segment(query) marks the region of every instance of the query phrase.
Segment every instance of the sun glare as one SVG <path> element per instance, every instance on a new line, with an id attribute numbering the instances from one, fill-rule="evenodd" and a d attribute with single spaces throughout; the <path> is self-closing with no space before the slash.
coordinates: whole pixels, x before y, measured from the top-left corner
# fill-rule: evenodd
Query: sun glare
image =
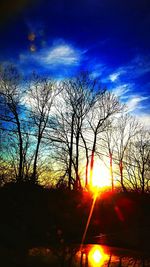
<path id="1" fill-rule="evenodd" d="M 92 190 L 99 189 L 103 189 L 111 186 L 110 172 L 109 170 L 102 161 L 97 161 L 99 160 L 95 161 L 93 170 L 92 179 L 90 182 L 90 187 Z"/>

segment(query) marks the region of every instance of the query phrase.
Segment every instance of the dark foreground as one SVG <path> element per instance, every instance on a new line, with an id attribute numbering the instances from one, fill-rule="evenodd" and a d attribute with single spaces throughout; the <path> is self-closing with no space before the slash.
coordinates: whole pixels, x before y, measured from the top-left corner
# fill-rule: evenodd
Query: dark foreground
<path id="1" fill-rule="evenodd" d="M 48 248 L 41 247 L 35 248 L 31 248 L 26 251 L 14 250 L 8 250 L 4 249 L 0 251 L 1 266 L 6 267 L 20 267 L 18 266 L 25 267 L 71 267 L 107 267 L 112 267 L 116 266 L 121 267 L 128 267 L 126 266 L 135 267 L 150 267 L 150 256 L 148 253 L 124 249 L 120 249 L 118 248 L 92 244 L 93 245 L 85 245 L 81 248 L 82 247 L 76 245 L 68 246 L 63 246 L 55 248 L 47 247 Z"/>
<path id="2" fill-rule="evenodd" d="M 34 186 L 30 184 L 11 184 L 0 189 L 0 266 L 22 266 L 31 267 L 58 266 L 144 266 L 150 266 L 149 262 L 150 248 L 150 214 L 149 210 L 150 204 L 150 195 L 142 195 L 135 193 L 103 193 L 97 198 L 90 224 L 86 235 L 85 244 L 94 243 L 106 245 L 105 250 L 107 262 L 95 263 L 100 265 L 92 265 L 92 261 L 88 255 L 89 248 L 81 252 L 78 252 L 80 247 L 72 244 L 80 244 L 82 239 L 83 234 L 91 206 L 93 198 L 88 192 L 84 192 L 63 190 L 45 189 L 39 186 Z M 111 247 L 124 248 L 124 250 L 115 249 L 112 251 Z M 99 251 L 95 253 L 99 256 Z"/>

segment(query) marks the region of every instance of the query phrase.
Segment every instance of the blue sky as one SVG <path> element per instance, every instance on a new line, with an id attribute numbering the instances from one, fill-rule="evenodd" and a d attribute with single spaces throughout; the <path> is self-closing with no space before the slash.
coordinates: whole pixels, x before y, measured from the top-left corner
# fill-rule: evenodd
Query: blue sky
<path id="1" fill-rule="evenodd" d="M 33 70 L 45 74 L 49 74 L 56 78 L 61 78 L 75 75 L 81 70 L 86 70 L 90 71 L 92 76 L 100 79 L 101 83 L 117 94 L 123 102 L 127 103 L 131 112 L 132 112 L 150 124 L 150 5 L 149 0 L 48 0 L 30 0 L 13 0 L 13 6 L 11 0 L 2 0 L 0 5 L 0 61 L 5 62 L 10 61 L 16 64 L 25 74 L 29 74 Z"/>

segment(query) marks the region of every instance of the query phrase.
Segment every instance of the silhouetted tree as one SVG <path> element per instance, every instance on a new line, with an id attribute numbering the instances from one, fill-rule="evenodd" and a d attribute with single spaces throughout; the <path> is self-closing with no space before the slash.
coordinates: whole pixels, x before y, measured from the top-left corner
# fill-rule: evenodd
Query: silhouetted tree
<path id="1" fill-rule="evenodd" d="M 139 131 L 130 142 L 130 146 L 127 152 L 127 161 L 128 161 L 125 167 L 126 167 L 128 175 L 128 183 L 131 188 L 137 191 L 141 191 L 142 193 L 147 192 L 149 192 L 150 188 L 150 131 L 143 128 L 142 127 Z"/>
<path id="2" fill-rule="evenodd" d="M 111 121 L 109 120 L 108 124 L 107 122 L 106 124 L 106 128 L 103 134 L 102 135 L 103 142 L 104 146 L 104 150 L 108 156 L 109 158 L 109 163 L 110 173 L 111 183 L 112 191 L 114 191 L 114 181 L 113 164 L 113 155 L 115 147 L 114 143 L 115 127 L 115 117 L 113 118 L 111 118 Z"/>
<path id="3" fill-rule="evenodd" d="M 66 81 L 64 85 L 65 89 L 65 93 L 67 94 L 70 106 L 70 110 L 72 110 L 71 132 L 70 149 L 69 175 L 71 178 L 71 165 L 73 161 L 76 175 L 76 188 L 81 187 L 81 183 L 79 175 L 79 146 L 82 139 L 83 142 L 83 133 L 82 135 L 85 120 L 86 116 L 97 100 L 98 95 L 101 93 L 101 90 L 98 90 L 98 84 L 95 79 L 90 78 L 89 74 L 87 73 L 81 73 L 80 75 L 73 79 Z M 76 160 L 72 161 L 72 152 L 73 144 L 75 147 L 75 159 Z M 73 139 L 75 143 L 74 145 L 73 143 Z"/>
<path id="4" fill-rule="evenodd" d="M 105 91 L 99 96 L 98 100 L 92 108 L 91 111 L 89 118 L 89 124 L 91 129 L 93 133 L 93 142 L 91 155 L 90 168 L 90 180 L 92 180 L 92 176 L 94 164 L 94 158 L 96 150 L 97 141 L 98 137 L 101 133 L 105 131 L 109 124 L 113 116 L 119 112 L 122 108 L 116 96 L 111 93 L 107 91 Z"/>
<path id="5" fill-rule="evenodd" d="M 17 135 L 19 151 L 19 164 L 17 172 L 17 181 L 19 181 L 23 179 L 23 139 L 21 125 L 21 118 L 20 120 L 21 114 L 21 109 L 22 103 L 21 101 L 23 92 L 22 87 L 20 81 L 20 75 L 14 65 L 1 65 L 0 68 L 0 94 L 1 100 L 3 104 L 3 108 L 0 116 L 3 121 L 11 123 L 11 128 L 15 129 Z"/>
<path id="6" fill-rule="evenodd" d="M 50 113 L 54 99 L 59 92 L 59 88 L 58 87 L 54 81 L 47 78 L 42 78 L 38 75 L 34 75 L 32 79 L 27 97 L 28 105 L 29 103 L 30 115 L 31 116 L 33 123 L 33 130 L 34 132 L 37 136 L 37 142 L 36 140 L 34 159 L 33 165 L 32 182 L 36 183 L 38 178 L 37 175 L 37 163 L 40 145 L 44 134 L 45 129 L 48 124 Z"/>
<path id="7" fill-rule="evenodd" d="M 133 117 L 127 113 L 122 113 L 121 116 L 118 117 L 118 121 L 116 125 L 115 133 L 116 135 L 114 139 L 114 143 L 116 152 L 117 161 L 119 169 L 120 177 L 120 181 L 123 191 L 127 191 L 125 184 L 123 172 L 123 160 L 125 159 L 125 155 L 129 146 L 130 142 L 130 141 L 137 133 L 139 131 L 138 124 L 137 120 Z"/>
<path id="8" fill-rule="evenodd" d="M 83 128 L 87 129 L 85 124 L 84 126 L 87 114 L 96 101 L 98 93 L 96 81 L 90 78 L 88 73 L 81 73 L 80 75 L 72 79 L 65 80 L 63 83 L 63 91 L 61 95 L 60 101 L 57 101 L 56 113 L 54 127 L 55 137 L 57 135 L 56 142 L 62 142 L 62 146 L 66 146 L 68 154 L 68 166 L 67 170 L 68 178 L 68 187 L 71 188 L 72 180 L 76 188 L 81 187 L 81 183 L 79 175 L 79 163 L 81 142 L 83 142 Z M 75 172 L 75 180 L 73 177 L 73 172 Z M 61 105 L 58 103 L 61 102 Z"/>

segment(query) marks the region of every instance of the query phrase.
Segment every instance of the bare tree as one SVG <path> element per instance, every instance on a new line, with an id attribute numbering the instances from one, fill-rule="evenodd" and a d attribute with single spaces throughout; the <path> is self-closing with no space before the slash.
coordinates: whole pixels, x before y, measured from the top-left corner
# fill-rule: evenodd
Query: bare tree
<path id="1" fill-rule="evenodd" d="M 21 107 L 22 105 L 21 100 L 23 91 L 21 87 L 20 80 L 20 75 L 15 67 L 11 65 L 6 65 L 8 66 L 1 66 L 0 69 L 0 96 L 3 104 L 3 108 L 1 114 L 1 120 L 7 122 L 9 122 L 12 128 L 16 130 L 18 140 L 19 152 L 19 165 L 17 175 L 17 181 L 21 181 L 23 178 L 23 141 L 20 116 L 21 118 Z"/>
<path id="2" fill-rule="evenodd" d="M 102 133 L 102 137 L 104 145 L 104 150 L 108 155 L 109 159 L 109 163 L 110 173 L 111 183 L 112 191 L 114 191 L 114 180 L 113 163 L 113 156 L 115 147 L 114 145 L 115 125 L 115 116 L 113 119 L 113 117 L 108 121 L 110 122 L 106 123 L 106 128 L 103 134 Z"/>
<path id="3" fill-rule="evenodd" d="M 111 93 L 107 91 L 105 91 L 101 93 L 97 101 L 93 107 L 88 121 L 91 129 L 93 133 L 93 142 L 91 155 L 90 168 L 90 180 L 92 180 L 93 169 L 94 165 L 94 158 L 96 150 L 97 140 L 100 134 L 105 131 L 108 126 L 110 123 L 112 116 L 117 113 L 122 109 L 122 107 L 119 102 L 117 98 Z"/>
<path id="4" fill-rule="evenodd" d="M 14 161 L 14 153 L 11 153 L 13 149 L 14 142 L 11 142 L 10 139 L 10 133 L 8 132 L 4 132 L 2 129 L 1 132 L 1 140 L 0 159 L 0 186 L 4 185 L 5 183 L 13 181 L 17 177 L 18 173 L 18 169 L 17 167 L 18 161 L 17 163 L 15 159 Z M 17 152 L 18 154 L 18 151 Z"/>
<path id="5" fill-rule="evenodd" d="M 65 180 L 66 176 L 68 179 L 68 188 L 74 187 L 74 183 L 75 181 L 73 177 L 71 169 L 72 169 L 73 159 L 73 118 L 70 118 L 69 113 L 64 110 L 64 108 L 60 110 L 60 102 L 63 102 L 62 101 L 62 97 L 59 103 L 56 99 L 57 104 L 57 106 L 55 102 L 55 114 L 52 119 L 51 124 L 51 132 L 49 132 L 50 140 L 52 141 L 53 145 L 53 150 L 52 155 L 53 159 L 57 162 L 59 162 L 59 165 L 57 169 L 57 173 L 59 173 L 59 176 Z M 71 132 L 71 137 L 70 134 L 70 130 Z"/>
<path id="6" fill-rule="evenodd" d="M 68 188 L 81 188 L 81 170 L 85 163 L 85 186 L 88 186 L 88 172 L 90 164 L 90 179 L 92 179 L 95 153 L 100 151 L 103 147 L 101 142 L 104 138 L 110 160 L 110 172 L 112 183 L 112 191 L 114 187 L 113 169 L 112 162 L 114 156 L 118 165 L 121 185 L 123 190 L 126 191 L 128 186 L 144 192 L 149 190 L 149 165 L 150 161 L 149 156 L 149 132 L 141 128 L 136 120 L 124 111 L 117 98 L 111 93 L 106 90 L 101 89 L 98 81 L 91 79 L 88 73 L 83 73 L 75 78 L 56 83 L 52 80 L 34 75 L 25 93 L 25 83 L 14 66 L 9 65 L 0 67 L 0 97 L 2 108 L 0 116 L 0 125 L 1 129 L 6 128 L 9 134 L 8 138 L 3 135 L 4 141 L 1 147 L 7 156 L 7 164 L 5 157 L 0 157 L 2 165 L 1 171 L 2 183 L 4 176 L 9 177 L 9 169 L 17 181 L 23 181 L 29 179 L 34 183 L 38 182 L 38 172 L 44 180 L 46 169 L 51 177 L 51 168 L 46 165 L 55 161 L 60 164 L 57 172 L 63 181 L 68 181 Z M 114 116 L 121 111 L 124 112 L 120 115 Z M 45 163 L 47 158 L 50 163 Z M 6 171 L 6 165 L 10 167 Z M 45 149 L 43 154 L 41 148 Z"/>
<path id="7" fill-rule="evenodd" d="M 116 151 L 116 155 L 119 168 L 120 176 L 120 181 L 123 191 L 127 191 L 124 181 L 123 168 L 123 160 L 125 160 L 125 156 L 131 139 L 136 135 L 139 130 L 139 124 L 137 120 L 133 117 L 127 113 L 122 113 L 121 116 L 118 117 L 118 121 L 116 125 L 116 129 L 115 131 L 116 135 L 114 139 L 114 143 Z"/>
<path id="8" fill-rule="evenodd" d="M 129 178 L 128 180 L 128 184 L 129 184 L 131 188 L 137 191 L 141 191 L 142 193 L 147 192 L 150 190 L 150 133 L 147 129 L 141 128 L 140 130 L 130 142 L 130 146 L 127 152 L 127 159 L 130 165 L 126 164 L 126 166 L 125 166 L 127 170 Z"/>
<path id="9" fill-rule="evenodd" d="M 57 113 L 56 118 L 57 122 L 57 129 L 55 129 L 56 136 L 62 139 L 62 143 L 65 142 L 67 147 L 68 153 L 68 176 L 69 178 L 68 183 L 69 189 L 73 180 L 75 188 L 81 187 L 81 183 L 79 173 L 80 152 L 81 142 L 83 142 L 83 137 L 82 133 L 86 116 L 90 109 L 94 104 L 96 100 L 98 92 L 97 93 L 96 86 L 97 86 L 96 81 L 91 79 L 88 73 L 83 73 L 73 79 L 69 79 L 63 82 L 63 91 L 61 97 L 61 102 L 63 106 L 62 108 L 57 108 Z M 72 174 L 75 170 L 75 181 Z"/>
<path id="10" fill-rule="evenodd" d="M 76 174 L 76 184 L 77 188 L 81 187 L 81 183 L 79 175 L 79 149 L 80 139 L 84 140 L 84 144 L 85 144 L 85 140 L 83 139 L 83 135 L 82 133 L 86 116 L 91 108 L 92 108 L 97 99 L 97 94 L 98 96 L 99 92 L 96 87 L 98 86 L 96 80 L 90 78 L 88 73 L 82 73 L 74 79 L 69 80 L 66 85 L 66 91 L 69 97 L 71 109 L 72 109 L 74 116 L 73 118 L 74 120 L 72 124 L 73 131 L 75 139 L 75 162 L 74 166 Z"/>
<path id="11" fill-rule="evenodd" d="M 62 97 L 60 101 L 64 107 L 60 108 L 60 104 L 58 104 L 56 119 L 57 123 L 54 127 L 55 128 L 55 137 L 56 142 L 62 142 L 63 146 L 66 145 L 68 153 L 68 176 L 69 178 L 68 185 L 70 189 L 72 181 L 74 181 L 73 176 L 73 170 L 74 168 L 76 179 L 76 187 L 80 187 L 81 183 L 79 175 L 79 164 L 82 158 L 83 163 L 83 153 L 84 155 L 84 160 L 86 157 L 85 176 L 85 184 L 87 187 L 88 181 L 89 155 L 89 151 L 93 150 L 92 151 L 90 166 L 91 170 L 93 170 L 94 160 L 94 155 L 96 150 L 97 138 L 101 132 L 103 132 L 106 128 L 110 118 L 115 114 L 120 111 L 122 107 L 120 105 L 116 97 L 112 94 L 104 90 L 99 87 L 99 83 L 94 80 L 90 80 L 88 76 L 81 76 L 77 77 L 77 78 L 65 81 L 63 89 Z M 87 137 L 90 133 L 90 140 L 93 133 L 94 138 L 91 150 L 90 147 L 89 142 Z"/>
<path id="12" fill-rule="evenodd" d="M 42 78 L 36 75 L 35 74 L 30 85 L 29 92 L 26 99 L 27 99 L 30 111 L 30 116 L 33 122 L 33 129 L 35 133 L 37 136 L 37 141 L 35 146 L 35 150 L 33 166 L 32 181 L 34 183 L 36 183 L 38 178 L 37 175 L 37 163 L 40 145 L 44 134 L 45 129 L 48 124 L 50 113 L 55 96 L 59 93 L 59 90 L 54 81 L 47 78 Z"/>

